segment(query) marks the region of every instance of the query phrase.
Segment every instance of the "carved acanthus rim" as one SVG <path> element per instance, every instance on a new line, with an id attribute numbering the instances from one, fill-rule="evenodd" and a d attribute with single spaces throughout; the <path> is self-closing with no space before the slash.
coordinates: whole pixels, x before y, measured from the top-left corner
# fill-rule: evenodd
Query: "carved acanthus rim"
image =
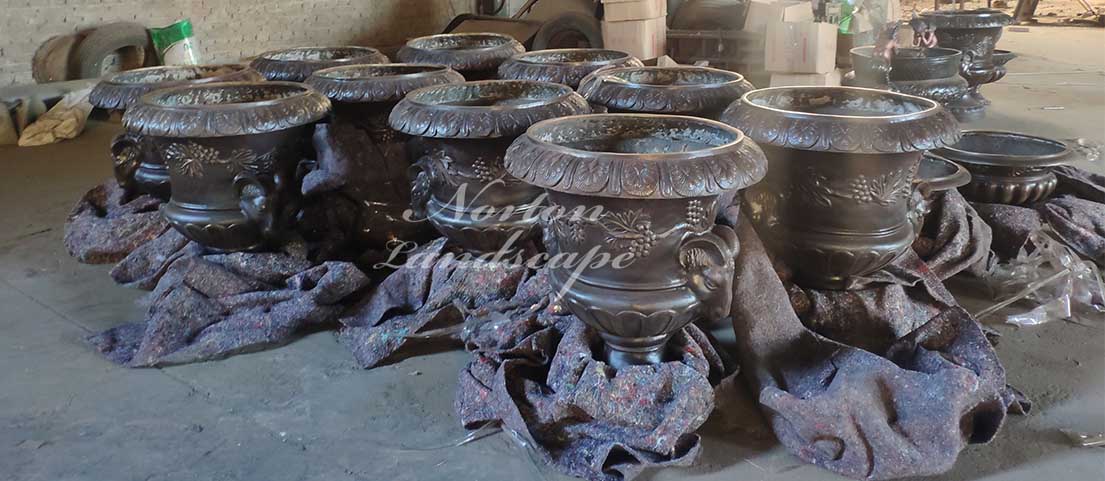
<path id="1" fill-rule="evenodd" d="M 318 91 L 301 83 L 289 82 L 263 82 L 234 82 L 188 85 L 155 91 L 144 96 L 124 114 L 123 123 L 128 130 L 145 135 L 169 137 L 217 137 L 268 133 L 310 124 L 323 118 L 329 113 L 331 106 L 329 99 Z"/>
<path id="2" fill-rule="evenodd" d="M 670 115 L 640 114 L 600 114 L 548 120 L 536 124 L 514 142 L 505 154 L 504 165 L 509 173 L 522 181 L 557 192 L 604 197 L 636 199 L 673 199 L 711 196 L 747 187 L 761 180 L 766 173 L 767 163 L 763 152 L 737 129 L 709 119 Z M 682 147 L 671 151 L 634 153 L 583 149 L 571 146 L 587 140 L 606 142 L 622 140 L 628 138 L 642 139 L 665 138 Z"/>
<path id="3" fill-rule="evenodd" d="M 607 49 L 577 48 L 575 49 L 555 49 L 530 52 L 519 54 L 504 62 L 499 68 L 499 77 L 504 79 L 531 80 L 559 83 L 577 88 L 584 77 L 601 68 L 622 67 L 640 67 L 644 65 L 640 60 L 625 52 Z"/>
<path id="4" fill-rule="evenodd" d="M 972 29 L 1001 27 L 1011 24 L 1014 19 L 1009 15 L 994 9 L 975 9 L 971 10 L 948 10 L 926 11 L 918 14 L 923 20 L 935 29 Z"/>
<path id="5" fill-rule="evenodd" d="M 401 101 L 409 92 L 428 86 L 464 82 L 464 76 L 446 66 L 423 64 L 379 64 L 377 65 L 354 65 L 334 67 L 317 71 L 304 82 L 317 89 L 333 101 L 353 103 L 391 103 Z"/>
<path id="6" fill-rule="evenodd" d="M 398 58 L 405 63 L 439 64 L 448 66 L 463 73 L 467 71 L 496 70 L 505 60 L 525 51 L 524 46 L 512 37 L 506 35 L 493 33 L 454 33 L 425 36 L 410 40 L 398 52 Z"/>
<path id="7" fill-rule="evenodd" d="M 904 153 L 936 149 L 958 142 L 960 134 L 959 125 L 954 116 L 937 102 L 925 98 L 882 90 L 854 87 L 778 87 L 762 89 L 748 93 L 728 107 L 722 116 L 722 121 L 739 129 L 759 144 L 810 151 L 871 154 Z M 833 103 L 841 110 L 850 110 L 857 114 L 833 113 L 818 113 L 798 110 L 802 108 L 819 108 Z M 899 113 L 887 110 L 888 105 L 901 109 Z"/>
<path id="8" fill-rule="evenodd" d="M 385 64 L 390 62 L 389 58 L 375 48 L 355 46 L 333 46 L 329 47 L 304 47 L 269 51 L 262 54 L 251 62 L 251 66 L 271 81 L 287 81 L 302 82 L 316 71 L 327 68 L 345 65 L 374 64 Z M 308 58 L 315 54 L 320 58 Z"/>
<path id="9" fill-rule="evenodd" d="M 624 67 L 599 70 L 589 75 L 581 81 L 578 91 L 589 101 L 613 109 L 646 113 L 673 114 L 719 110 L 755 87 L 738 73 L 706 67 L 686 66 L 669 67 Z"/>
<path id="10" fill-rule="evenodd" d="M 152 91 L 179 85 L 240 81 L 260 81 L 264 79 L 257 71 L 243 64 L 213 64 L 194 66 L 156 66 L 125 71 L 110 76 L 99 82 L 90 93 L 89 100 L 94 107 L 111 110 L 125 110 L 134 104 L 144 95 Z"/>
<path id="11" fill-rule="evenodd" d="M 409 135 L 434 138 L 477 139 L 512 137 L 522 134 L 534 123 L 547 119 L 590 113 L 590 108 L 586 101 L 569 87 L 555 83 L 515 80 L 489 80 L 426 87 L 412 92 L 396 105 L 389 117 L 389 124 L 393 129 Z M 464 105 L 471 102 L 492 103 L 491 105 Z M 495 104 L 498 100 L 509 100 L 511 103 Z"/>

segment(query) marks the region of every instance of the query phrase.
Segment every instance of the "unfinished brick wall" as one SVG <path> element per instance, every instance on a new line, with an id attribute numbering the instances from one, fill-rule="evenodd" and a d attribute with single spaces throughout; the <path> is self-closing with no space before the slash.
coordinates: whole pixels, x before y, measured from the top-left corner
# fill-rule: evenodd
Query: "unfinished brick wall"
<path id="1" fill-rule="evenodd" d="M 0 0 L 0 86 L 32 82 L 31 61 L 37 47 L 51 36 L 65 34 L 111 22 L 130 21 L 153 27 L 165 26 L 183 18 L 191 19 L 200 48 L 206 62 L 231 62 L 271 49 L 297 46 L 346 44 L 381 46 L 400 44 L 408 37 L 439 32 L 454 16 L 469 11 L 473 2 L 469 0 Z"/>

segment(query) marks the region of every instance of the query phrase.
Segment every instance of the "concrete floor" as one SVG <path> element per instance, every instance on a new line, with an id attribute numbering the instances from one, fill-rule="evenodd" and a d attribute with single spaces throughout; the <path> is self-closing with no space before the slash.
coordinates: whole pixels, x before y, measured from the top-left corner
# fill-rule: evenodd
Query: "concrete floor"
<path id="1" fill-rule="evenodd" d="M 538 466 L 504 433 L 461 447 L 416 452 L 409 447 L 446 445 L 464 436 L 452 412 L 454 381 L 467 356 L 459 350 L 413 357 L 370 371 L 359 370 L 331 332 L 316 333 L 282 348 L 211 363 L 159 369 L 131 370 L 114 366 L 83 344 L 83 336 L 141 316 L 137 292 L 113 285 L 105 267 L 79 265 L 67 256 L 61 244 L 64 217 L 82 192 L 110 174 L 104 151 L 117 126 L 95 122 L 80 140 L 33 149 L 0 148 L 0 298 L 0 480 L 415 480 L 470 480 L 567 479 Z M 1036 401 L 1032 416 L 1012 418 L 993 444 L 967 448 L 953 471 L 934 480 L 1101 480 L 1105 475 L 1105 450 L 1072 448 L 1058 430 L 1105 431 L 1105 326 L 1094 319 L 1090 327 L 1061 321 L 1034 328 L 996 327 L 1004 336 L 998 351 L 1009 372 L 1009 381 Z M 1005 80 L 984 90 L 995 103 L 988 119 L 970 127 L 1006 128 L 1066 139 L 1105 141 L 1105 30 L 1033 27 L 1029 33 L 1008 32 L 1000 45 L 1021 54 Z M 802 463 L 782 450 L 770 437 L 753 411 L 736 409 L 731 416 L 713 416 L 704 429 L 704 454 L 696 467 L 645 473 L 644 480 L 823 480 L 837 477 Z M 742 392 L 724 401 L 748 406 L 747 394 Z M 1104 172 L 1101 161 L 1089 167 Z"/>

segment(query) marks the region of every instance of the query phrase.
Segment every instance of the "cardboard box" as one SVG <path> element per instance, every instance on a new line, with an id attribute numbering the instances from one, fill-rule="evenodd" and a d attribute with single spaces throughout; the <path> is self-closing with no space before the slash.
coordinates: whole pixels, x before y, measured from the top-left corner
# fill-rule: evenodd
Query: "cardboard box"
<path id="1" fill-rule="evenodd" d="M 837 25 L 828 23 L 802 22 L 772 22 L 768 26 L 765 42 L 765 70 L 772 72 L 797 73 L 812 73 L 825 74 L 835 69 L 835 63 L 837 32 Z"/>
<path id="2" fill-rule="evenodd" d="M 667 0 L 607 0 L 603 2 L 604 10 L 604 20 L 610 22 L 614 22 L 634 20 L 644 20 L 667 16 Z"/>
<path id="3" fill-rule="evenodd" d="M 840 86 L 843 74 L 840 69 L 835 69 L 830 72 L 822 74 L 784 73 L 771 73 L 770 87 L 789 86 Z"/>
<path id="4" fill-rule="evenodd" d="M 811 2 L 799 2 L 787 0 L 751 0 L 749 5 L 743 30 L 761 33 L 765 32 L 769 23 L 778 22 L 810 22 L 814 20 Z"/>
<path id="5" fill-rule="evenodd" d="M 658 57 L 666 54 L 666 38 L 667 30 L 665 17 L 657 17 L 652 19 L 615 22 L 602 21 L 602 31 L 605 48 L 626 52 L 640 59 L 649 59 Z"/>

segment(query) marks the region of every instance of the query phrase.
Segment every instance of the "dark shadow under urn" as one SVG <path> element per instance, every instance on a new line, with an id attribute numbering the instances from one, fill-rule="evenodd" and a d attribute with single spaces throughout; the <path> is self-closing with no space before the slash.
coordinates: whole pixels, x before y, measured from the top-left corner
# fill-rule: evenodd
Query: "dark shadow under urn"
<path id="1" fill-rule="evenodd" d="M 886 91 L 848 87 L 779 87 L 752 91 L 728 108 L 723 121 L 742 130 L 762 147 L 770 164 L 766 179 L 743 193 L 747 209 L 759 233 L 782 258 L 802 286 L 823 289 L 844 289 L 850 280 L 881 269 L 909 247 L 915 236 L 911 216 L 914 182 L 922 152 L 954 143 L 960 136 L 955 118 L 933 100 Z"/>
<path id="2" fill-rule="evenodd" d="M 499 68 L 499 77 L 503 79 L 544 81 L 563 84 L 576 89 L 584 77 L 599 69 L 625 66 L 634 67 L 643 66 L 640 60 L 627 53 L 614 50 L 586 48 L 558 49 L 536 51 L 519 54 L 503 63 Z"/>
<path id="3" fill-rule="evenodd" d="M 968 82 L 959 74 L 962 61 L 962 53 L 957 50 L 944 48 L 899 48 L 889 63 L 879 57 L 874 56 L 874 47 L 855 47 L 850 53 L 855 71 L 846 76 L 844 83 L 848 86 L 888 89 L 892 91 L 923 97 L 939 102 L 946 106 L 959 100 L 968 92 Z"/>
<path id="4" fill-rule="evenodd" d="M 453 33 L 434 35 L 416 38 L 409 41 L 399 51 L 397 55 L 400 61 L 407 63 L 438 64 L 447 66 L 459 72 L 469 81 L 496 79 L 499 66 L 512 57 L 525 51 L 523 45 L 510 36 L 494 33 Z"/>
<path id="5" fill-rule="evenodd" d="M 124 115 L 124 127 L 146 137 L 153 152 L 161 156 L 168 168 L 173 188 L 169 202 L 163 206 L 162 213 L 169 223 L 188 238 L 214 251 L 242 251 L 274 246 L 280 242 L 297 210 L 299 196 L 296 176 L 299 163 L 308 154 L 313 123 L 325 117 L 330 112 L 330 101 L 320 93 L 302 84 L 286 82 L 232 82 L 176 87 L 147 94 Z"/>
<path id="6" fill-rule="evenodd" d="M 469 251 L 483 253 L 518 247 L 538 231 L 538 219 L 533 213 L 540 208 L 540 189 L 522 182 L 507 173 L 503 166 L 503 157 L 511 142 L 539 120 L 590 113 L 587 102 L 567 86 L 545 82 L 493 80 L 427 87 L 412 92 L 392 110 L 388 121 L 393 129 L 414 137 L 419 159 L 414 167 L 417 172 L 412 192 L 412 207 L 431 222 L 439 232 Z"/>
<path id="7" fill-rule="evenodd" d="M 365 248 L 384 249 L 391 240 L 413 241 L 421 244 L 433 235 L 434 229 L 427 222 L 412 222 L 404 219 L 404 213 L 411 208 L 410 156 L 408 150 L 409 136 L 392 129 L 388 124 L 388 117 L 396 104 L 412 91 L 429 86 L 463 82 L 463 77 L 455 71 L 441 65 L 397 64 L 341 66 L 318 71 L 305 81 L 331 99 L 333 110 L 333 134 L 338 136 L 353 135 L 357 139 L 337 139 L 363 149 L 352 153 L 339 171 L 317 171 L 309 175 L 340 176 L 341 191 L 357 202 L 360 212 L 354 227 L 353 237 Z"/>
<path id="8" fill-rule="evenodd" d="M 344 65 L 371 64 L 383 64 L 391 62 L 387 56 L 373 48 L 356 46 L 332 46 L 330 47 L 303 47 L 265 52 L 252 61 L 251 65 L 268 80 L 302 82 L 317 70 Z"/>
<path id="9" fill-rule="evenodd" d="M 1050 168 L 1070 162 L 1071 149 L 1065 143 L 1055 140 L 1012 132 L 970 130 L 963 132 L 962 138 L 958 143 L 936 150 L 937 154 L 964 165 L 971 173 L 971 182 L 959 189 L 967 199 L 975 202 L 1026 205 L 1045 199 L 1053 193 L 1057 185 L 1057 179 Z"/>
<path id="10" fill-rule="evenodd" d="M 762 179 L 767 168 L 763 153 L 738 130 L 715 121 L 691 117 L 641 114 L 599 114 L 550 120 L 538 123 L 512 145 L 506 156 L 507 171 L 521 180 L 548 192 L 549 206 L 544 217 L 551 283 L 561 300 L 570 311 L 598 331 L 604 340 L 608 361 L 616 368 L 639 364 L 654 364 L 664 360 L 664 347 L 670 337 L 695 319 L 717 320 L 727 316 L 732 300 L 733 264 L 738 247 L 733 229 L 715 224 L 720 195 L 742 189 Z"/>
<path id="11" fill-rule="evenodd" d="M 155 90 L 181 85 L 234 81 L 260 81 L 264 78 L 253 69 L 241 64 L 220 64 L 196 66 L 158 66 L 127 71 L 110 76 L 99 82 L 90 93 L 89 101 L 96 108 L 124 112 L 144 95 Z M 169 175 L 160 157 L 151 151 L 142 136 L 126 131 L 113 140 L 110 149 L 113 160 L 113 173 L 128 200 L 138 194 L 146 194 L 168 201 L 170 194 Z"/>
<path id="12" fill-rule="evenodd" d="M 726 107 L 745 93 L 753 90 L 754 86 L 737 73 L 713 68 L 689 66 L 669 67 L 626 67 L 598 70 L 584 79 L 578 89 L 581 95 L 593 104 L 601 106 L 613 113 L 646 113 L 686 115 L 713 119 L 717 119 Z"/>
<path id="13" fill-rule="evenodd" d="M 956 49 L 962 52 L 964 58 L 960 73 L 969 83 L 968 92 L 957 101 L 947 106 L 959 120 L 966 122 L 978 120 L 985 116 L 985 108 L 990 102 L 978 91 L 982 85 L 998 81 L 1005 76 L 1004 57 L 1002 62 L 995 62 L 994 56 L 995 46 L 1001 37 L 1003 27 L 1012 22 L 1012 17 L 1000 11 L 991 9 L 976 9 L 972 10 L 945 10 L 927 11 L 920 14 L 921 19 L 935 30 L 939 47 Z"/>

